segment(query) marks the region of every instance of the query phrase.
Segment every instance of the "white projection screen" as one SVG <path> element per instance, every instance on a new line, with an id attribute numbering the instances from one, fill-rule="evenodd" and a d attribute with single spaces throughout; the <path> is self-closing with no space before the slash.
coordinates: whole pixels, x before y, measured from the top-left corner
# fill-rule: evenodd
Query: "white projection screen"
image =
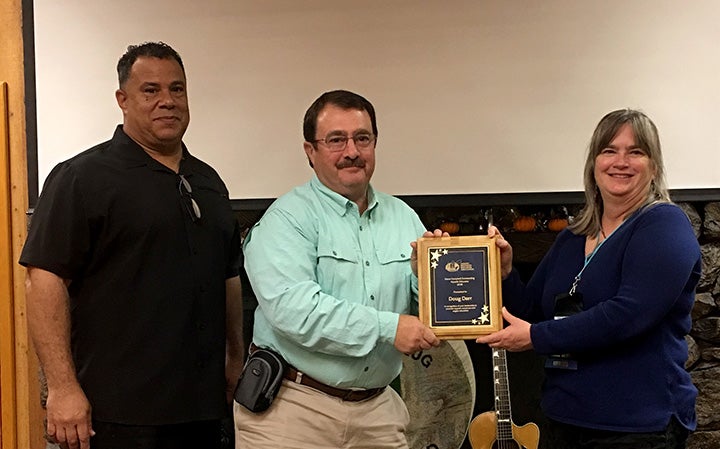
<path id="1" fill-rule="evenodd" d="M 602 0 L 362 0 L 126 0 L 122 1 L 38 0 L 34 2 L 38 152 L 38 174 L 40 186 L 54 164 L 109 138 L 122 117 L 113 95 L 117 85 L 115 65 L 128 44 L 160 39 L 177 49 L 185 61 L 192 119 L 185 140 L 191 152 L 217 168 L 235 199 L 275 198 L 312 176 L 302 149 L 301 119 L 308 105 L 324 91 L 342 88 L 364 94 L 377 108 L 379 131 L 374 187 L 398 195 L 552 192 L 582 191 L 582 167 L 588 139 L 600 118 L 611 110 L 626 107 L 642 109 L 657 123 L 661 136 L 671 189 L 720 188 L 720 33 L 720 2 L 716 0 Z"/>

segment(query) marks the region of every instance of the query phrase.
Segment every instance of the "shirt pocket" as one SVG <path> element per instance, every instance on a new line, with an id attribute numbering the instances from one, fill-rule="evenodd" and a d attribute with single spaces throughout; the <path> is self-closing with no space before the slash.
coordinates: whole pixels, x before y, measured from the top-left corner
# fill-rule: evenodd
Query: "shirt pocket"
<path id="1" fill-rule="evenodd" d="M 407 264 L 407 268 L 409 269 L 410 265 L 409 265 L 411 253 L 411 249 L 408 244 L 408 250 L 397 248 L 398 247 L 390 248 L 387 247 L 383 248 L 377 248 L 376 253 L 380 264 L 385 265 L 393 264 L 397 263 L 402 264 Z"/>
<path id="2" fill-rule="evenodd" d="M 406 250 L 397 245 L 390 245 L 390 247 L 380 248 L 376 249 L 377 257 L 381 267 L 382 287 L 382 304 L 381 309 L 394 311 L 400 313 L 409 313 L 412 307 L 411 296 L 411 283 L 412 273 L 410 263 L 411 247 Z"/>
<path id="3" fill-rule="evenodd" d="M 318 246 L 316 276 L 322 291 L 331 295 L 341 297 L 346 295 L 352 288 L 357 295 L 357 288 L 362 285 L 362 271 L 359 267 L 359 255 L 357 250 L 349 245 L 330 241 L 319 241 Z"/>

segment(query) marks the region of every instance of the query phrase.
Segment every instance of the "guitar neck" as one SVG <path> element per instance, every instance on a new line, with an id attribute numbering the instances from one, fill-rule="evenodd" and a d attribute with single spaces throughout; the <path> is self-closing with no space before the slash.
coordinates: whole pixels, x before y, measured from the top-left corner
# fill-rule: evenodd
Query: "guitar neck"
<path id="1" fill-rule="evenodd" d="M 509 387 L 507 362 L 505 349 L 493 349 L 492 353 L 493 371 L 493 379 L 495 399 L 495 407 L 497 422 L 497 440 L 513 440 L 511 405 Z"/>

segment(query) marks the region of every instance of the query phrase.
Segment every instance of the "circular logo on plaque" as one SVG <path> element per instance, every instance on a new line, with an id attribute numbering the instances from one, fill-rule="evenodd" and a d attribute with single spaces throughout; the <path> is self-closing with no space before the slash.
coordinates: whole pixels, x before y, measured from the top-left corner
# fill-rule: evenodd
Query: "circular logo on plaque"
<path id="1" fill-rule="evenodd" d="M 445 266 L 446 271 L 451 272 L 456 272 L 460 269 L 460 265 L 458 262 L 454 261 L 449 261 Z"/>

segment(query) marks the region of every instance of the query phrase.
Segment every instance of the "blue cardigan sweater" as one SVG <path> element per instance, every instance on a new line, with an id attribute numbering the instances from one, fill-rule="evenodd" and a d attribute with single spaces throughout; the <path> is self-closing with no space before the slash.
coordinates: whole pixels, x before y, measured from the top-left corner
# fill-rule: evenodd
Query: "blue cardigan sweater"
<path id="1" fill-rule="evenodd" d="M 554 299 L 557 294 L 568 292 L 575 277 L 584 265 L 585 237 L 562 231 L 526 286 L 522 284 L 515 269 L 503 283 L 503 302 L 513 314 L 532 322 L 531 335 L 533 346 L 539 354 L 573 354 L 578 369 L 546 368 L 541 406 L 548 417 L 564 423 L 590 428 L 629 432 L 648 432 L 663 430 L 673 415 L 687 428 L 693 431 L 696 425 L 695 402 L 697 392 L 684 365 L 688 355 L 685 336 L 690 330 L 694 291 L 701 273 L 701 258 L 699 246 L 688 219 L 681 209 L 671 204 L 660 204 L 637 212 L 626 220 L 600 247 L 582 274 L 577 290 L 583 295 L 583 311 L 561 320 L 553 320 Z"/>

